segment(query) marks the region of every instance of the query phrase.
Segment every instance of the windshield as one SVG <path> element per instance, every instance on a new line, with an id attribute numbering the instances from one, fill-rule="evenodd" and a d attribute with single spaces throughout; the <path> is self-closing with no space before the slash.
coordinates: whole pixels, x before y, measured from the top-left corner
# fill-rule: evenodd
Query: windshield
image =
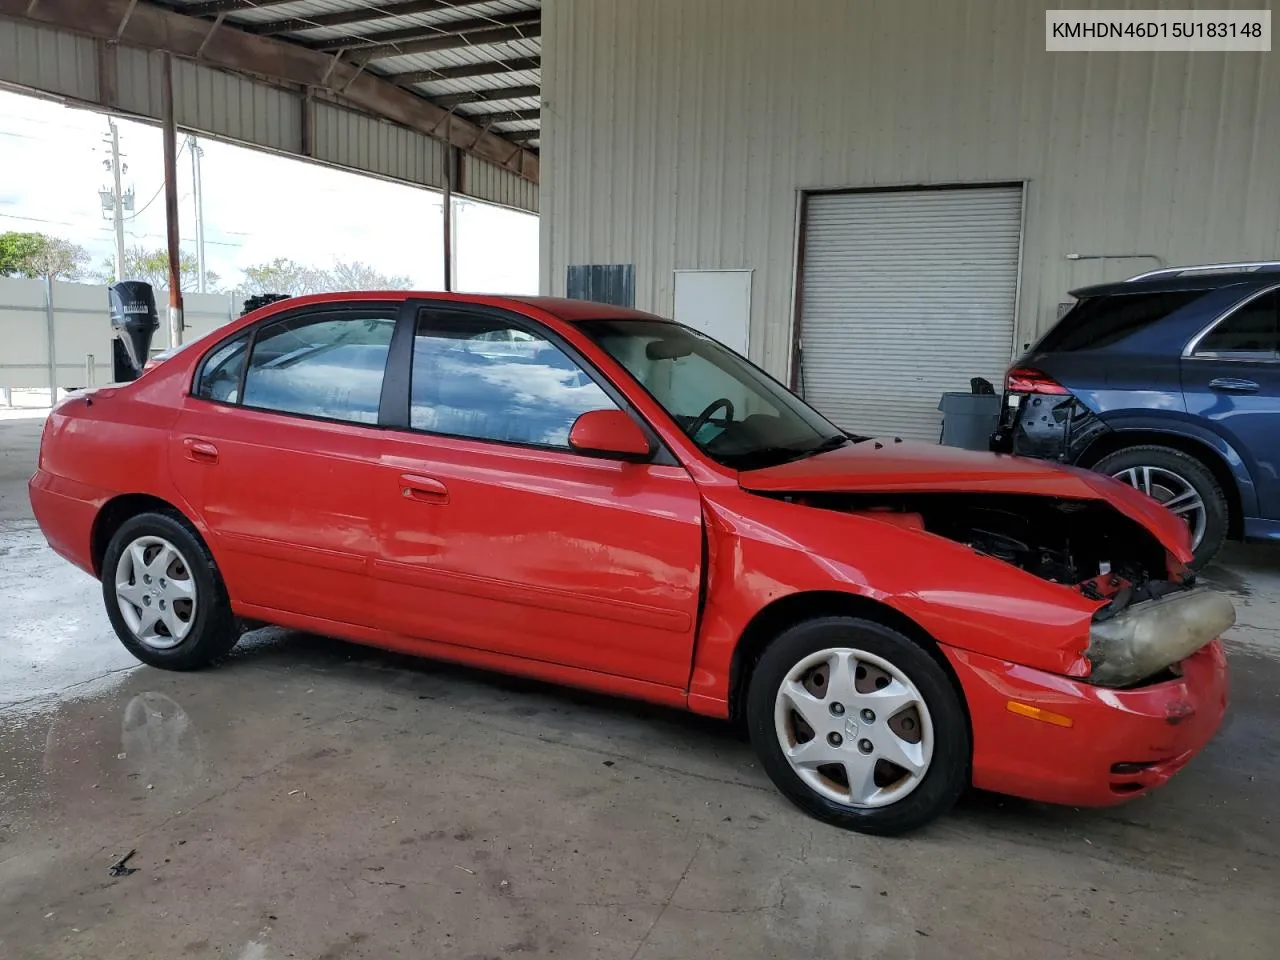
<path id="1" fill-rule="evenodd" d="M 673 322 L 636 320 L 596 320 L 579 324 L 584 333 L 622 365 L 657 401 L 703 452 L 723 465 L 738 469 L 752 469 L 782 463 L 838 447 L 850 441 L 839 429 L 748 361 L 708 337 Z"/>

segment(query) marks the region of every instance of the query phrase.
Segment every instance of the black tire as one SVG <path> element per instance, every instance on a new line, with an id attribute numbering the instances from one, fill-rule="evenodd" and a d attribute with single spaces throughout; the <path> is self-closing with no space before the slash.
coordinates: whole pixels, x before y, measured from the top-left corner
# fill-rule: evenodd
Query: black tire
<path id="1" fill-rule="evenodd" d="M 902 833 L 920 827 L 948 811 L 969 783 L 971 743 L 967 713 L 958 690 L 942 666 L 922 646 L 896 630 L 870 620 L 837 616 L 810 620 L 787 629 L 768 646 L 753 670 L 747 696 L 746 719 L 753 746 L 766 772 L 780 791 L 800 808 L 826 823 L 870 834 L 887 835 Z M 869 653 L 893 665 L 914 684 L 924 701 L 933 725 L 933 756 L 917 787 L 897 801 L 879 807 L 857 807 L 828 798 L 804 781 L 787 760 L 774 723 L 775 698 L 787 675 L 806 658 L 823 650 L 843 648 Z"/>
<path id="2" fill-rule="evenodd" d="M 138 660 L 155 667 L 173 670 L 191 670 L 211 665 L 225 658 L 238 641 L 240 634 L 224 584 L 211 554 L 199 535 L 180 514 L 166 511 L 139 514 L 125 521 L 114 534 L 105 552 L 102 567 L 103 597 L 111 624 L 122 643 Z M 116 573 L 122 553 L 139 537 L 157 537 L 166 540 L 178 550 L 195 585 L 196 601 L 188 631 L 179 643 L 164 650 L 140 641 L 126 621 L 116 594 Z"/>
<path id="3" fill-rule="evenodd" d="M 1179 450 L 1161 445 L 1140 445 L 1123 449 L 1108 455 L 1093 465 L 1092 470 L 1112 476 L 1129 469 L 1150 466 L 1173 473 L 1194 489 L 1205 505 L 1205 529 L 1200 542 L 1194 549 L 1193 569 L 1199 569 L 1209 563 L 1222 547 L 1229 527 L 1229 503 L 1221 487 L 1211 471 L 1198 459 Z"/>

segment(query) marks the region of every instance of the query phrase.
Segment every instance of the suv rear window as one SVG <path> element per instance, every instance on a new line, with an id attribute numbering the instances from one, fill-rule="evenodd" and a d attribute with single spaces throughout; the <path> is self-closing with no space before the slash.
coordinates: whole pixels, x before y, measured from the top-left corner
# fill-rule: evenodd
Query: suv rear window
<path id="1" fill-rule="evenodd" d="M 1111 295 L 1081 299 L 1043 339 L 1036 349 L 1043 352 L 1068 352 L 1099 349 L 1118 342 L 1169 315 L 1203 296 L 1208 291 L 1195 290 Z"/>

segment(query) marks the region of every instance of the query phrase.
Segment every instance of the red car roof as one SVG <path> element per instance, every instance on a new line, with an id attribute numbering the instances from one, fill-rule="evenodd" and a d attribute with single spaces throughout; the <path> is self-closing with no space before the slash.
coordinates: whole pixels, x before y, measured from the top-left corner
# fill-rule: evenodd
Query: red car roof
<path id="1" fill-rule="evenodd" d="M 490 294 L 448 293 L 441 291 L 388 291 L 381 290 L 339 292 L 307 295 L 274 302 L 260 309 L 270 312 L 307 303 L 340 302 L 351 300 L 396 300 L 414 298 L 440 299 L 500 307 L 524 306 L 539 309 L 568 322 L 605 319 L 629 319 L 671 322 L 665 318 L 638 310 L 590 301 L 551 297 Z"/>

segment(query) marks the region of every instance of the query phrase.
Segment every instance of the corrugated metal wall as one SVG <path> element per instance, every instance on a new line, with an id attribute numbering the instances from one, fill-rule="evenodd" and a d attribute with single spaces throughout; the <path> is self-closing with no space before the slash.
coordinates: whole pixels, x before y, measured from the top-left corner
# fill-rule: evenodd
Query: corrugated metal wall
<path id="1" fill-rule="evenodd" d="M 355 169 L 364 170 L 399 180 L 436 186 L 443 184 L 444 145 L 421 134 L 363 114 L 318 101 L 315 105 L 314 155 L 316 159 Z"/>
<path id="2" fill-rule="evenodd" d="M 202 133 L 294 155 L 302 154 L 304 101 L 301 93 L 183 60 L 174 60 L 174 104 L 177 125 Z M 314 105 L 313 160 L 414 184 L 437 188 L 443 186 L 443 144 L 424 135 L 356 111 L 319 100 Z M 31 26 L 0 19 L 0 81 L 59 94 L 93 105 L 103 100 L 98 87 L 98 46 L 94 41 L 52 28 Z M 157 120 L 161 111 L 161 55 L 121 46 L 116 49 L 118 110 Z M 539 186 L 483 161 L 467 158 L 466 193 L 473 198 L 537 212 Z"/>
<path id="3" fill-rule="evenodd" d="M 569 263 L 635 263 L 637 307 L 671 313 L 674 269 L 754 267 L 751 356 L 779 376 L 788 373 L 798 194 L 801 189 L 1004 181 L 1028 181 L 1017 347 L 1051 323 L 1067 289 L 1156 267 L 1152 259 L 1068 261 L 1066 254 L 1150 254 L 1175 263 L 1280 256 L 1280 58 L 1274 53 L 1049 54 L 1045 52 L 1045 5 L 1016 0 L 812 0 L 791 4 L 761 0 L 544 0 L 542 287 L 561 294 Z M 1271 2 L 1246 1 L 1192 6 L 1272 7 Z M 1110 0 L 1102 8 L 1151 6 Z"/>
<path id="4" fill-rule="evenodd" d="M 301 142 L 301 101 L 296 95 L 284 90 L 187 61 L 174 60 L 174 114 L 178 125 L 240 142 L 287 152 L 296 152 Z M 122 46 L 117 54 L 119 108 L 146 117 L 158 118 L 161 114 L 162 55 Z"/>
<path id="5" fill-rule="evenodd" d="M 539 186 L 525 179 L 513 176 L 505 170 L 480 158 L 464 153 L 463 158 L 462 181 L 467 195 L 482 198 L 489 201 L 518 209 L 537 212 L 539 206 Z"/>
<path id="6" fill-rule="evenodd" d="M 92 40 L 65 32 L 0 20 L 0 80 L 85 100 L 97 100 L 97 81 L 95 45 Z"/>

